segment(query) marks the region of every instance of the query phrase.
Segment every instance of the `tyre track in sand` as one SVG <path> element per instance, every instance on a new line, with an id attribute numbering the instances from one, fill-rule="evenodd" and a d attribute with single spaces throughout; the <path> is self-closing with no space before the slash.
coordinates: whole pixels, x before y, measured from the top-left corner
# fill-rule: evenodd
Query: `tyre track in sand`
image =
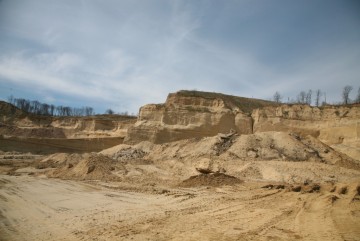
<path id="1" fill-rule="evenodd" d="M 340 186 L 337 192 L 297 193 L 286 190 L 270 190 L 261 188 L 264 183 L 244 183 L 233 186 L 184 188 L 169 188 L 156 187 L 152 193 L 147 187 L 142 190 L 140 185 L 135 191 L 116 189 L 116 183 L 111 183 L 111 189 L 95 183 L 91 184 L 85 182 L 65 181 L 57 179 L 46 179 L 23 176 L 18 177 L 0 176 L 0 240 L 104 240 L 243 240 L 359 240 L 360 220 L 360 203 L 355 186 L 349 186 L 346 190 Z"/>
<path id="2" fill-rule="evenodd" d="M 304 240 L 332 240 L 336 241 L 341 240 L 352 241 L 356 241 L 360 240 L 360 201 L 353 197 L 356 197 L 356 185 L 352 185 L 351 190 L 345 189 L 347 193 L 341 193 L 342 191 L 323 193 L 311 196 L 306 199 L 303 206 L 297 215 L 295 220 L 296 226 L 296 230 L 303 236 Z"/>

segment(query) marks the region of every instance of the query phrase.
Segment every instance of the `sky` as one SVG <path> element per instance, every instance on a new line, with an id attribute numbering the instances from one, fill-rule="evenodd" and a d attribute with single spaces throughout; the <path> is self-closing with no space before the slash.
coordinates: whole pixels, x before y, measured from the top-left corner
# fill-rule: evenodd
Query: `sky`
<path id="1" fill-rule="evenodd" d="M 168 93 L 184 89 L 215 92 L 270 100 L 276 91 L 280 92 L 284 102 L 295 98 L 300 91 L 321 89 L 326 94 L 327 102 L 340 102 L 343 86 L 348 85 L 355 87 L 349 96 L 354 99 L 360 86 L 360 1 L 354 0 L 173 0 L 0 0 L 0 99 L 6 100 L 10 95 L 17 97 L 58 105 L 65 105 L 75 107 L 92 106 L 98 114 L 110 108 L 117 112 L 137 113 L 141 106 L 150 103 L 164 103 Z"/>

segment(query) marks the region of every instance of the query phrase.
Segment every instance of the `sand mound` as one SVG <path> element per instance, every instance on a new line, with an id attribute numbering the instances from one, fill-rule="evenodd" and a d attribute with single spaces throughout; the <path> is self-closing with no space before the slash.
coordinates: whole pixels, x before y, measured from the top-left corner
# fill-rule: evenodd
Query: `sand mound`
<path id="1" fill-rule="evenodd" d="M 75 165 L 80 161 L 83 159 L 87 159 L 90 155 L 89 153 L 81 154 L 73 153 L 75 154 L 61 153 L 55 153 L 57 154 L 50 155 L 48 156 L 44 159 L 40 161 L 36 164 L 36 168 L 40 169 L 49 168 L 56 168 L 63 167 L 69 165 Z"/>
<path id="2" fill-rule="evenodd" d="M 99 153 L 99 154 L 108 155 L 106 156 L 111 156 L 120 151 L 124 149 L 132 148 L 130 147 L 132 146 L 125 144 L 121 144 L 114 146 L 110 148 L 103 150 L 100 152 Z"/>
<path id="3" fill-rule="evenodd" d="M 253 134 L 236 136 L 227 142 L 219 142 L 218 136 L 202 138 L 203 139 L 191 139 L 179 141 L 158 145 L 153 145 L 151 149 L 146 151 L 140 146 L 134 146 L 136 149 L 145 151 L 147 159 L 162 161 L 166 161 L 174 158 L 179 160 L 190 159 L 194 160 L 204 157 L 210 158 L 220 156 L 220 158 L 228 160 L 259 161 L 268 161 L 272 160 L 292 162 L 313 162 L 322 163 L 344 167 L 350 169 L 360 170 L 360 163 L 350 157 L 338 152 L 332 148 L 313 137 L 301 137 L 291 133 L 281 132 L 263 132 Z M 116 154 L 113 151 L 112 155 Z M 124 149 L 120 151 L 124 152 Z"/>
<path id="4" fill-rule="evenodd" d="M 312 150 L 317 154 L 317 156 L 321 158 L 321 162 L 329 164 L 347 168 L 349 169 L 360 170 L 360 163 L 358 160 L 354 159 L 353 158 L 335 150 L 329 146 L 323 143 L 317 139 L 309 135 L 301 140 L 302 143 Z"/>
<path id="5" fill-rule="evenodd" d="M 304 162 L 271 161 L 258 161 L 239 163 L 234 161 L 230 164 L 224 166 L 228 174 L 233 175 L 243 180 L 264 181 L 270 181 L 288 183 L 292 184 L 301 183 L 308 181 L 319 183 L 328 182 L 344 182 L 360 180 L 360 173 L 359 171 L 322 163 Z"/>
<path id="6" fill-rule="evenodd" d="M 233 176 L 231 176 L 221 173 L 212 173 L 210 174 L 202 174 L 194 176 L 192 176 L 184 181 L 178 186 L 185 187 L 208 186 L 219 187 L 217 186 L 229 185 L 233 185 L 238 184 L 242 182 L 241 180 Z"/>
<path id="7" fill-rule="evenodd" d="M 342 166 L 347 165 L 346 163 L 352 162 L 351 158 L 336 152 L 330 147 L 322 143 L 316 139 L 310 136 L 303 138 L 292 133 L 278 132 L 263 132 L 247 135 L 241 135 L 228 150 L 227 154 L 239 158 L 245 158 L 248 160 L 282 160 L 292 162 L 301 162 L 305 161 L 327 163 Z"/>
<path id="8" fill-rule="evenodd" d="M 144 157 L 146 153 L 142 150 L 141 149 L 133 148 L 130 147 L 130 148 L 123 149 L 113 154 L 111 157 L 116 160 L 121 161 L 133 160 L 140 159 Z"/>
<path id="9" fill-rule="evenodd" d="M 102 151 L 98 153 L 101 154 L 108 156 L 113 156 L 117 154 L 125 151 L 129 149 L 134 149 L 141 150 L 146 153 L 148 153 L 152 150 L 155 145 L 155 144 L 152 143 L 147 141 L 143 141 L 135 145 L 120 144 L 107 149 L 102 150 Z"/>
<path id="10" fill-rule="evenodd" d="M 68 162 L 68 164 L 49 172 L 48 175 L 50 177 L 55 177 L 63 179 L 86 180 L 102 180 L 104 181 L 109 180 L 117 181 L 119 177 L 112 173 L 118 171 L 124 167 L 112 159 L 103 155 L 97 154 L 89 154 L 84 160 L 84 158 L 74 165 Z"/>
<path id="11" fill-rule="evenodd" d="M 219 142 L 219 136 L 209 137 L 198 139 L 190 139 L 161 144 L 152 144 L 148 142 L 143 142 L 133 146 L 122 145 L 100 152 L 127 165 L 131 164 L 136 172 L 146 164 L 151 164 L 159 170 L 153 175 L 161 175 L 161 172 L 167 173 L 175 179 L 183 180 L 190 176 L 197 175 L 197 171 L 226 173 L 242 180 L 259 181 L 271 181 L 291 183 L 301 183 L 307 180 L 320 183 L 328 181 L 343 182 L 355 180 L 360 176 L 360 162 L 340 153 L 312 136 L 302 137 L 295 134 L 283 132 L 263 132 L 253 134 L 236 136 Z"/>

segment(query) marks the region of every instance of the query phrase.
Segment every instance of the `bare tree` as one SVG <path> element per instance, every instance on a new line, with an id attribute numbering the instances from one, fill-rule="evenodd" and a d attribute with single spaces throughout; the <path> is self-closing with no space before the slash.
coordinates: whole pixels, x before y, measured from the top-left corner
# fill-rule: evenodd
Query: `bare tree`
<path id="1" fill-rule="evenodd" d="M 38 101 L 31 101 L 31 112 L 35 114 L 39 114 L 40 110 L 41 103 Z"/>
<path id="2" fill-rule="evenodd" d="M 15 104 L 13 95 L 11 95 L 8 97 L 8 101 L 9 103 L 14 105 Z"/>
<path id="3" fill-rule="evenodd" d="M 350 100 L 349 95 L 351 91 L 353 88 L 354 87 L 348 85 L 344 87 L 343 89 L 342 96 L 344 105 L 345 104 L 349 104 L 350 102 Z"/>
<path id="4" fill-rule="evenodd" d="M 57 106 L 56 109 L 57 115 L 60 116 L 64 116 L 65 114 L 64 107 L 62 106 Z"/>
<path id="5" fill-rule="evenodd" d="M 14 105 L 20 109 L 24 111 L 29 112 L 30 110 L 30 101 L 22 98 L 14 98 Z"/>
<path id="6" fill-rule="evenodd" d="M 49 115 L 49 107 L 50 107 L 49 105 L 45 103 L 44 105 L 44 103 L 40 105 L 40 114 L 43 115 Z"/>
<path id="7" fill-rule="evenodd" d="M 281 103 L 282 96 L 281 95 L 277 90 L 273 96 L 273 100 L 278 103 Z"/>
<path id="8" fill-rule="evenodd" d="M 27 112 L 39 115 L 48 115 L 52 116 L 56 115 L 61 116 L 81 116 L 88 115 L 86 116 L 95 115 L 94 111 L 92 107 L 82 107 L 78 108 L 74 107 L 74 108 L 67 106 L 60 106 L 50 105 L 46 103 L 42 103 L 36 100 L 34 101 L 27 100 L 22 98 L 14 98 L 11 94 L 8 98 L 9 103 L 13 104 L 13 105 L 22 110 Z"/>
<path id="9" fill-rule="evenodd" d="M 312 91 L 310 88 L 306 95 L 306 104 L 311 105 L 312 101 Z"/>
<path id="10" fill-rule="evenodd" d="M 359 86 L 356 100 L 356 103 L 360 103 L 360 88 Z"/>
<path id="11" fill-rule="evenodd" d="M 67 106 L 68 107 L 64 107 L 65 116 L 72 116 L 73 115 L 73 111 L 72 108 Z"/>
<path id="12" fill-rule="evenodd" d="M 304 91 L 302 91 L 298 94 L 297 99 L 297 103 L 305 104 L 306 102 L 307 93 Z"/>
<path id="13" fill-rule="evenodd" d="M 317 89 L 315 93 L 315 105 L 318 107 L 320 105 L 320 101 L 322 94 L 321 90 L 319 89 Z"/>
<path id="14" fill-rule="evenodd" d="M 82 116 L 86 115 L 86 108 L 92 108 L 90 107 L 83 107 L 79 108 L 73 108 L 73 111 L 74 115 L 78 116 Z"/>
<path id="15" fill-rule="evenodd" d="M 51 104 L 50 107 L 50 115 L 53 116 L 54 116 L 55 112 L 55 107 L 56 109 L 55 105 Z"/>
<path id="16" fill-rule="evenodd" d="M 94 112 L 92 107 L 85 107 L 85 115 L 88 116 L 94 115 Z"/>
<path id="17" fill-rule="evenodd" d="M 73 108 L 72 111 L 73 116 L 82 116 L 83 114 L 83 112 L 84 108 Z"/>
<path id="18" fill-rule="evenodd" d="M 111 109 L 110 108 L 106 110 L 105 113 L 106 114 L 113 115 L 115 112 Z"/>

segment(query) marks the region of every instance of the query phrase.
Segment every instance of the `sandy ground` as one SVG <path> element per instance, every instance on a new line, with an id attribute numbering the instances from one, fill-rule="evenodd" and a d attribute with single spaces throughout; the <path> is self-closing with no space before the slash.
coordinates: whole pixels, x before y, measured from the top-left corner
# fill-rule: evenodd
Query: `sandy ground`
<path id="1" fill-rule="evenodd" d="M 0 240 L 169 240 L 356 240 L 360 240 L 360 162 L 331 148 L 313 137 L 300 137 L 291 133 L 268 132 L 249 135 L 233 136 L 227 139 L 216 137 L 186 140 L 158 145 L 144 142 L 134 146 L 120 145 L 97 153 L 71 154 L 61 153 L 45 156 L 14 152 L 0 152 Z"/>
<path id="2" fill-rule="evenodd" d="M 173 188 L 160 189 L 154 186 L 154 193 L 147 189 L 123 190 L 119 183 L 85 182 L 26 176 L 16 176 L 0 175 L 0 240 L 360 240 L 360 198 L 357 184 L 348 184 L 322 185 L 320 192 L 311 193 L 293 192 L 286 189 L 262 188 L 265 184 L 245 182 L 231 186 L 213 187 Z"/>

